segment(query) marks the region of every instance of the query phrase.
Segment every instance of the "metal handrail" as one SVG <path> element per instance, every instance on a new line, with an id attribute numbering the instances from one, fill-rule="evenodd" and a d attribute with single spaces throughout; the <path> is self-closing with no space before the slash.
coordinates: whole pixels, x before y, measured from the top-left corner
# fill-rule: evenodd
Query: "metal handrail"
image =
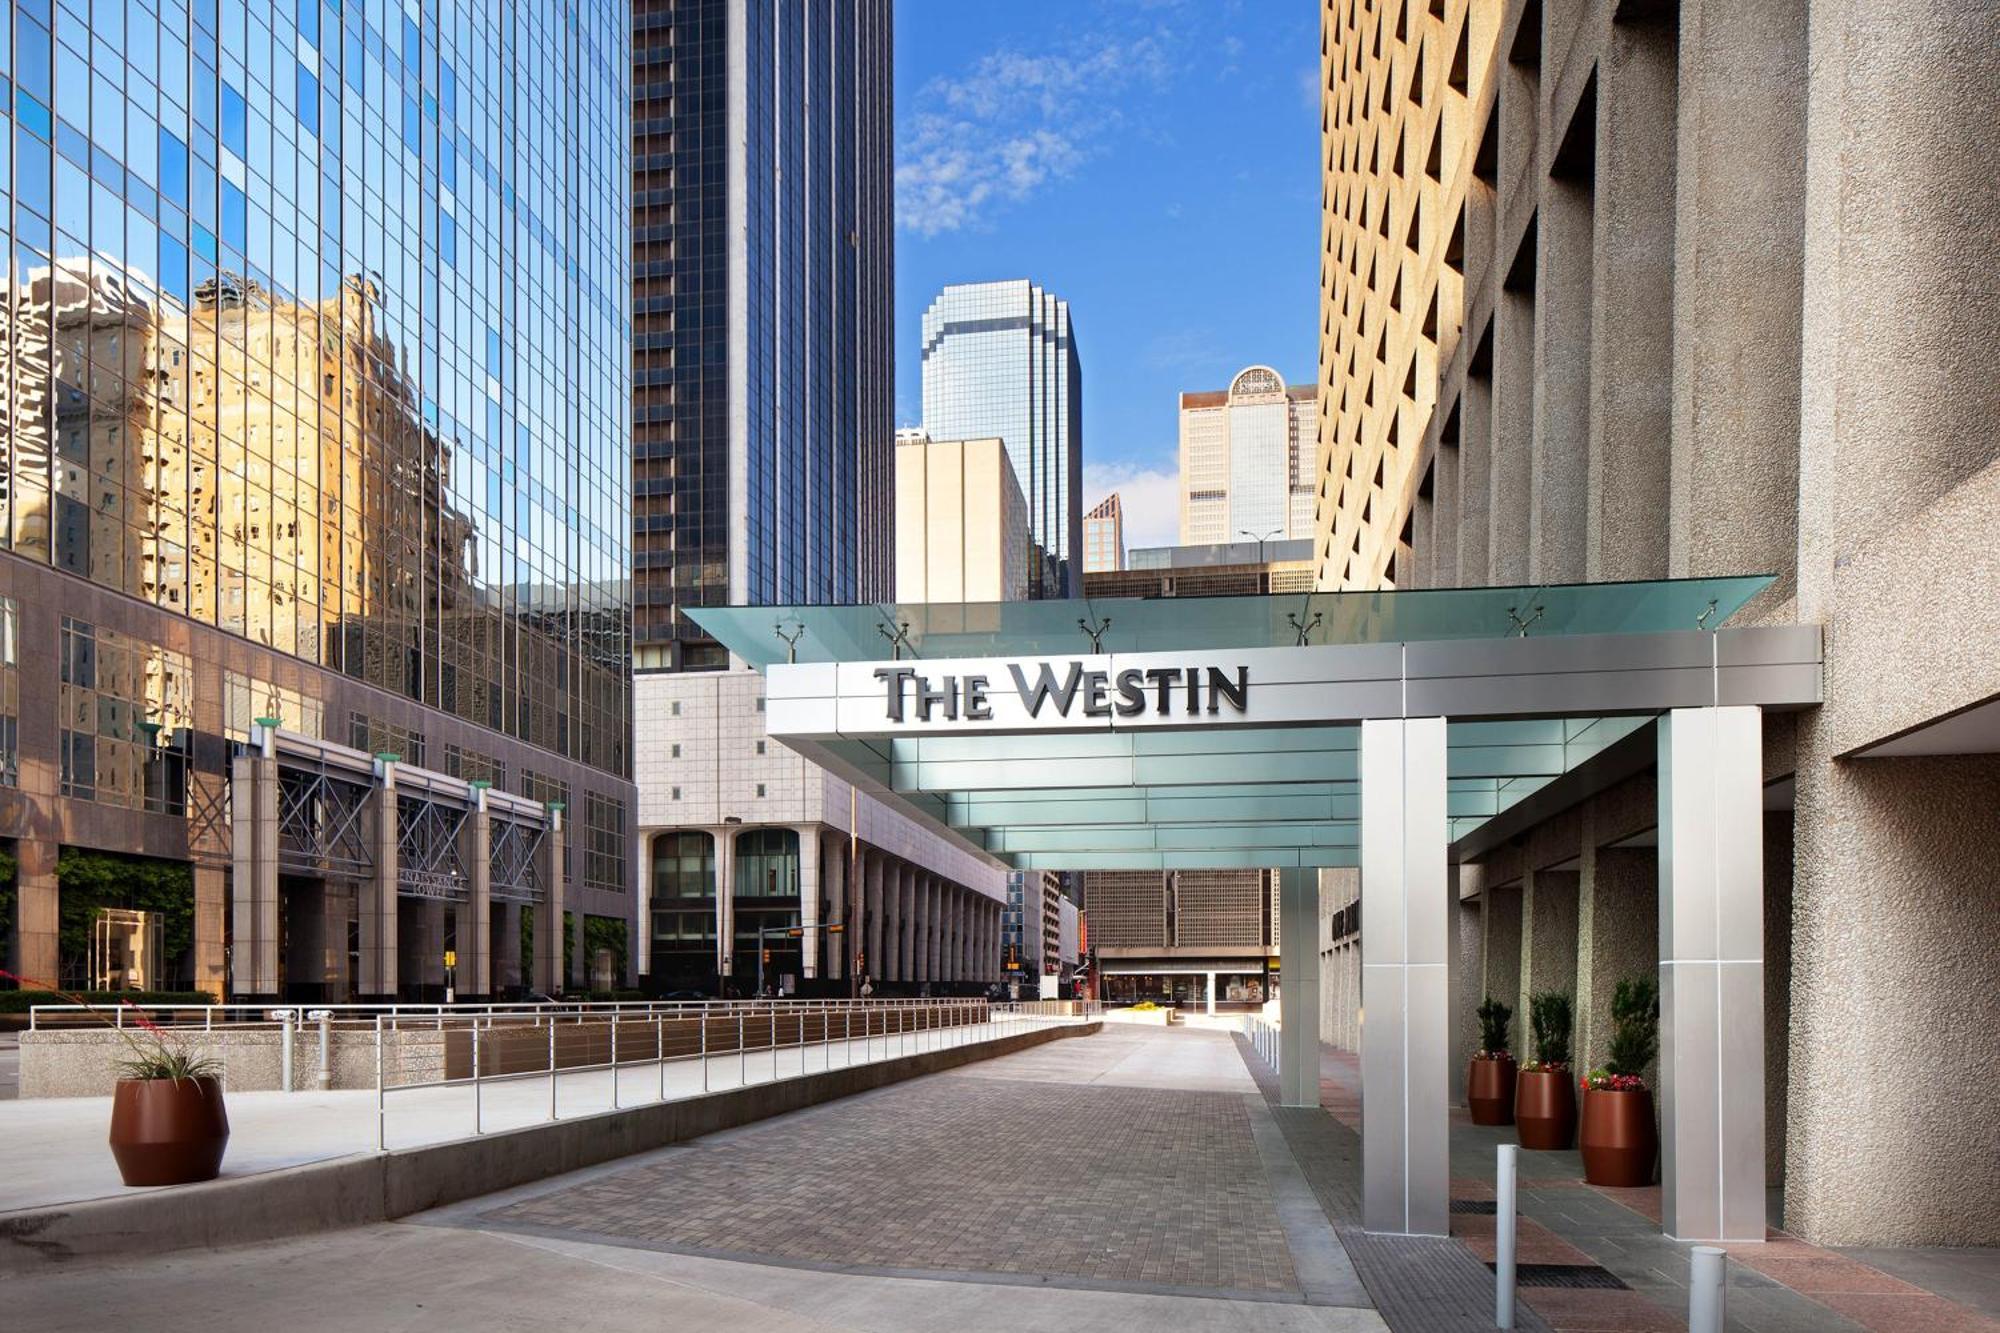
<path id="1" fill-rule="evenodd" d="M 537 1017 L 549 1014 L 589 1016 L 623 1014 L 693 1017 L 696 1013 L 835 1012 L 857 1007 L 932 1006 L 987 1002 L 977 997 L 877 998 L 827 999 L 768 998 L 694 1001 L 553 1001 L 457 1003 L 326 1004 L 315 1002 L 193 1004 L 40 1004 L 29 1007 L 29 1031 L 43 1027 L 43 1015 L 110 1013 L 114 1026 L 123 1027 L 127 1013 L 142 1014 L 156 1026 L 275 1026 L 282 1022 L 283 1012 L 328 1011 L 336 1019 L 368 1020 L 380 1015 L 394 1018 Z M 196 1015 L 198 1020 L 181 1021 L 177 1015 Z"/>

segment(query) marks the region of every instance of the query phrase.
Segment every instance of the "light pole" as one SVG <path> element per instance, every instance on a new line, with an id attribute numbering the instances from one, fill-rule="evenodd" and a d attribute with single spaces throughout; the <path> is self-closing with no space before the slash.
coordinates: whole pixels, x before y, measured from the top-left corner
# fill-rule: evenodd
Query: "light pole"
<path id="1" fill-rule="evenodd" d="M 1260 566 L 1265 564 L 1265 542 L 1282 534 L 1284 530 L 1281 526 L 1271 530 L 1261 535 L 1245 530 L 1239 530 L 1239 534 L 1255 541 L 1258 546 L 1258 562 Z"/>

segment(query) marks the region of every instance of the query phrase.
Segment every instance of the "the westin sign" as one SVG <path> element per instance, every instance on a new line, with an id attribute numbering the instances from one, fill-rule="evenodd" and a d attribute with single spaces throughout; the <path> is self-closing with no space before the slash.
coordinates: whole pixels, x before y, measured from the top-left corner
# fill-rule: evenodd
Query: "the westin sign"
<path id="1" fill-rule="evenodd" d="M 1217 715 L 1226 708 L 1239 715 L 1246 711 L 1251 683 L 1248 667 L 1160 667 L 1112 671 L 1089 669 L 1074 659 L 1060 666 L 1041 661 L 1029 667 L 1009 663 L 1010 680 L 996 685 L 984 674 L 928 676 L 914 667 L 892 666 L 874 669 L 873 676 L 884 684 L 886 715 L 890 722 L 927 721 L 934 719 L 984 721 L 994 719 L 992 697 L 996 689 L 1015 693 L 1030 717 L 1041 718 L 1046 708 L 1057 718 Z"/>

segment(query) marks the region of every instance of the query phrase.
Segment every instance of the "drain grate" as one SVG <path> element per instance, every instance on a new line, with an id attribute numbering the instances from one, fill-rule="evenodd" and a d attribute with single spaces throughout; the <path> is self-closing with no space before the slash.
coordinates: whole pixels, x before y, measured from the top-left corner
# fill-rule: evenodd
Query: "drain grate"
<path id="1" fill-rule="evenodd" d="M 1491 1216 L 1496 1214 L 1497 1205 L 1495 1200 L 1459 1199 L 1451 1199 L 1449 1208 L 1450 1212 L 1456 1214 L 1484 1215 Z"/>
<path id="2" fill-rule="evenodd" d="M 1517 1263 L 1516 1268 L 1516 1286 L 1523 1287 L 1627 1290 L 1629 1285 L 1602 1266 L 1546 1263 Z M 1496 1267 L 1490 1262 L 1485 1265 L 1490 1271 Z"/>

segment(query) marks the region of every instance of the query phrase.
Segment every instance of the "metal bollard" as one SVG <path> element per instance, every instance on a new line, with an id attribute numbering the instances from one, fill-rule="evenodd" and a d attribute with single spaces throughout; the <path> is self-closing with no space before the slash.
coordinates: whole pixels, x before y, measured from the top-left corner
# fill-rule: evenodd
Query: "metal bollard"
<path id="1" fill-rule="evenodd" d="M 1496 1220 L 1496 1267 L 1495 1324 L 1500 1329 L 1514 1328 L 1516 1268 L 1516 1178 L 1519 1146 L 1510 1144 L 1498 1146 Z"/>
<path id="2" fill-rule="evenodd" d="M 318 1089 L 324 1091 L 332 1089 L 333 1079 L 331 1064 L 331 1031 L 332 1011 L 327 1009 L 313 1010 L 309 1016 L 318 1021 L 319 1057 L 316 1081 Z"/>
<path id="3" fill-rule="evenodd" d="M 1722 1248 L 1714 1246 L 1696 1246 L 1692 1248 L 1689 1293 L 1689 1333 L 1721 1333 L 1725 1317 L 1726 1270 L 1727 1254 Z"/>
<path id="4" fill-rule="evenodd" d="M 287 1008 L 280 1011 L 282 1043 L 281 1060 L 281 1089 L 288 1094 L 294 1090 L 293 1073 L 297 1010 Z"/>

